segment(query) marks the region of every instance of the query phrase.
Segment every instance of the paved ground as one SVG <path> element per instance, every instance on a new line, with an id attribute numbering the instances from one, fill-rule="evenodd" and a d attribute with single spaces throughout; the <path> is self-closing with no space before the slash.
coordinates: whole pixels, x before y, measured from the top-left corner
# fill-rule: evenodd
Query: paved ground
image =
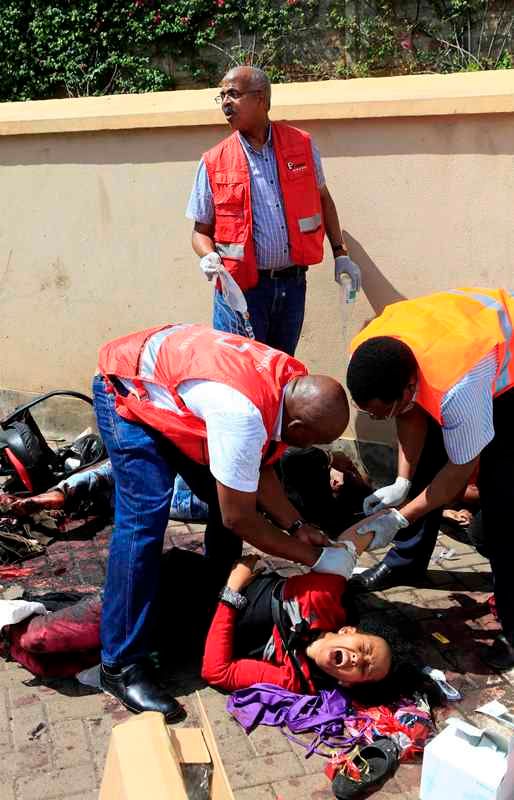
<path id="1" fill-rule="evenodd" d="M 19 666 L 0 658 L 0 800 L 92 800 L 97 797 L 111 727 L 128 715 L 114 700 L 80 686 L 73 680 L 43 684 Z M 438 712 L 439 722 L 450 712 L 484 724 L 473 710 L 488 699 L 500 698 L 511 708 L 514 704 L 514 672 L 503 676 L 488 673 L 477 657 L 477 644 L 489 639 L 496 625 L 485 602 L 491 590 L 488 565 L 470 546 L 441 536 L 440 545 L 453 547 L 459 553 L 459 559 L 432 565 L 424 588 L 394 589 L 366 601 L 368 606 L 378 606 L 407 637 L 417 640 L 427 663 L 445 669 L 450 682 L 462 690 L 463 702 Z M 190 712 L 186 725 L 194 724 L 194 689 L 200 688 L 237 800 L 319 800 L 332 797 L 328 781 L 323 774 L 323 760 L 317 756 L 305 761 L 303 749 L 291 744 L 277 730 L 260 728 L 248 738 L 224 710 L 226 697 L 202 684 L 199 679 L 184 673 L 174 676 L 173 687 Z M 32 576 L 23 580 L 24 586 L 43 591 L 63 589 L 88 590 L 101 584 L 109 531 L 103 532 L 90 541 L 57 543 L 49 547 L 47 556 L 25 563 L 35 569 Z M 380 800 L 399 797 L 410 800 L 418 797 L 420 764 L 402 765 L 394 778 L 373 796 Z M 168 537 L 178 545 L 196 548 L 200 545 L 200 527 L 171 524 Z M 8 599 L 22 595 L 21 582 L 4 582 L 0 596 Z M 451 642 L 442 646 L 431 634 L 442 632 Z M 369 555 L 367 564 L 375 560 Z"/>

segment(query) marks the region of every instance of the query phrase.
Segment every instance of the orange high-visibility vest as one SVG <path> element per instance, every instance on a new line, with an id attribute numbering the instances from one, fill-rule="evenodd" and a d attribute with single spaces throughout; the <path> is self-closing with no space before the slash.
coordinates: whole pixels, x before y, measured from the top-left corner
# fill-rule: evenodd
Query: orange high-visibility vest
<path id="1" fill-rule="evenodd" d="M 263 449 L 263 463 L 271 463 L 278 459 L 287 446 L 279 442 L 271 455 L 267 454 L 280 406 L 283 389 L 293 378 L 307 374 L 307 368 L 296 359 L 266 345 L 240 336 L 224 333 L 199 324 L 177 324 L 152 328 L 111 341 L 101 348 L 99 356 L 99 371 L 109 382 L 116 395 L 116 410 L 124 419 L 143 423 L 162 433 L 190 458 L 199 463 L 209 464 L 206 428 L 204 421 L 189 411 L 176 389 L 185 380 L 209 380 L 225 384 L 241 392 L 259 409 L 268 437 Z M 134 388 L 125 396 L 119 392 L 113 377 L 129 380 Z"/>
<path id="2" fill-rule="evenodd" d="M 498 368 L 492 395 L 497 396 L 514 385 L 513 333 L 514 317 L 514 293 L 507 290 L 470 287 L 437 293 L 416 299 L 397 302 L 386 307 L 382 314 L 365 327 L 351 342 L 352 353 L 363 342 L 373 337 L 386 336 L 398 339 L 410 347 L 419 366 L 416 402 L 441 424 L 441 400 L 452 387 L 485 356 L 497 347 Z"/>
<path id="3" fill-rule="evenodd" d="M 214 235 L 216 250 L 222 258 L 225 267 L 244 291 L 257 285 L 258 275 L 252 231 L 251 185 L 247 159 L 236 131 L 231 136 L 206 152 L 203 156 L 213 196 L 215 208 Z M 321 209 L 321 203 L 309 134 L 286 124 L 273 122 L 271 127 L 273 147 L 275 153 L 288 233 L 290 258 L 295 265 L 307 266 L 321 262 L 323 258 L 323 243 L 325 232 Z"/>

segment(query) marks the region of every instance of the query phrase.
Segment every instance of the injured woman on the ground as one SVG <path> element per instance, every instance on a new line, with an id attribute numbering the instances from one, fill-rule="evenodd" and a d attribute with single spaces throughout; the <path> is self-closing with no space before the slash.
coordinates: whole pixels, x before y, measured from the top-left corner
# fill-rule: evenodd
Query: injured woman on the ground
<path id="1" fill-rule="evenodd" d="M 389 631 L 384 638 L 380 623 L 375 631 L 358 629 L 348 624 L 345 597 L 346 582 L 359 554 L 374 541 L 374 533 L 356 534 L 356 527 L 362 527 L 362 520 L 339 536 L 347 553 L 348 576 L 308 573 L 285 578 L 274 572 L 265 574 L 255 570 L 257 556 L 247 557 L 234 567 L 219 601 L 220 586 L 215 586 L 205 561 L 200 554 L 174 548 L 163 554 L 160 593 L 156 606 L 155 649 L 172 669 L 181 653 L 203 652 L 202 675 L 208 682 L 229 690 L 246 687 L 257 682 L 269 682 L 295 691 L 313 693 L 331 681 L 345 686 L 385 680 L 395 668 L 398 637 Z M 12 656 L 37 674 L 44 676 L 68 676 L 93 663 L 99 655 L 99 598 L 82 599 L 79 606 L 65 607 L 46 616 L 22 622 L 8 632 Z M 341 468 L 339 474 L 330 471 L 330 461 L 324 451 L 290 451 L 281 461 L 280 474 L 287 491 L 306 519 L 320 524 L 333 538 L 355 518 L 369 488 L 344 456 L 336 463 Z M 58 504 L 58 497 L 66 498 L 64 486 L 46 499 Z M 32 501 L 39 508 L 38 498 Z"/>

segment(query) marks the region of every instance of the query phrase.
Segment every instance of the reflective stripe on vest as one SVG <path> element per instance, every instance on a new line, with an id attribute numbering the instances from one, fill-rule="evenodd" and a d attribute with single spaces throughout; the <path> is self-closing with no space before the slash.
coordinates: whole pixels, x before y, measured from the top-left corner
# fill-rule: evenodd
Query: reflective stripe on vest
<path id="1" fill-rule="evenodd" d="M 300 218 L 298 221 L 299 228 L 302 233 L 304 233 L 316 230 L 321 224 L 321 214 L 318 213 L 308 217 Z"/>
<path id="2" fill-rule="evenodd" d="M 226 258 L 237 260 L 243 260 L 244 256 L 244 245 L 233 243 L 227 244 L 215 242 L 216 249 L 218 253 L 221 257 Z"/>
<path id="3" fill-rule="evenodd" d="M 160 330 L 153 334 L 146 342 L 141 355 L 139 370 L 139 377 L 142 379 L 154 380 L 155 368 L 161 346 L 168 337 L 190 326 L 189 324 L 177 324 Z"/>
<path id="4" fill-rule="evenodd" d="M 505 338 L 505 353 L 499 368 L 494 387 L 494 394 L 499 393 L 508 387 L 509 383 L 509 365 L 512 358 L 512 353 L 509 344 L 512 338 L 513 330 L 511 322 L 505 309 L 501 303 L 494 298 L 474 291 L 458 290 L 452 290 L 451 293 L 471 297 L 482 304 L 486 307 L 490 307 L 495 309 L 497 313 L 502 331 Z M 514 292 L 510 292 L 511 296 L 514 296 Z"/>

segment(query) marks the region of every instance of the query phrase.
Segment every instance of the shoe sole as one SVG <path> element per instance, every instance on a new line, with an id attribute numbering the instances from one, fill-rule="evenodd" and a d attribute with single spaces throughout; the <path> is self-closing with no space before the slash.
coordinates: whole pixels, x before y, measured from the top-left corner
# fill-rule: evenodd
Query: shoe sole
<path id="1" fill-rule="evenodd" d="M 128 710 L 135 714 L 143 713 L 142 709 L 137 709 L 133 707 L 127 703 L 123 701 L 118 697 L 106 689 L 101 686 L 102 692 L 112 698 L 119 702 Z M 184 708 L 179 705 L 179 707 L 175 713 L 171 714 L 164 715 L 166 723 L 170 723 L 178 721 L 178 720 L 186 717 L 186 713 Z"/>

